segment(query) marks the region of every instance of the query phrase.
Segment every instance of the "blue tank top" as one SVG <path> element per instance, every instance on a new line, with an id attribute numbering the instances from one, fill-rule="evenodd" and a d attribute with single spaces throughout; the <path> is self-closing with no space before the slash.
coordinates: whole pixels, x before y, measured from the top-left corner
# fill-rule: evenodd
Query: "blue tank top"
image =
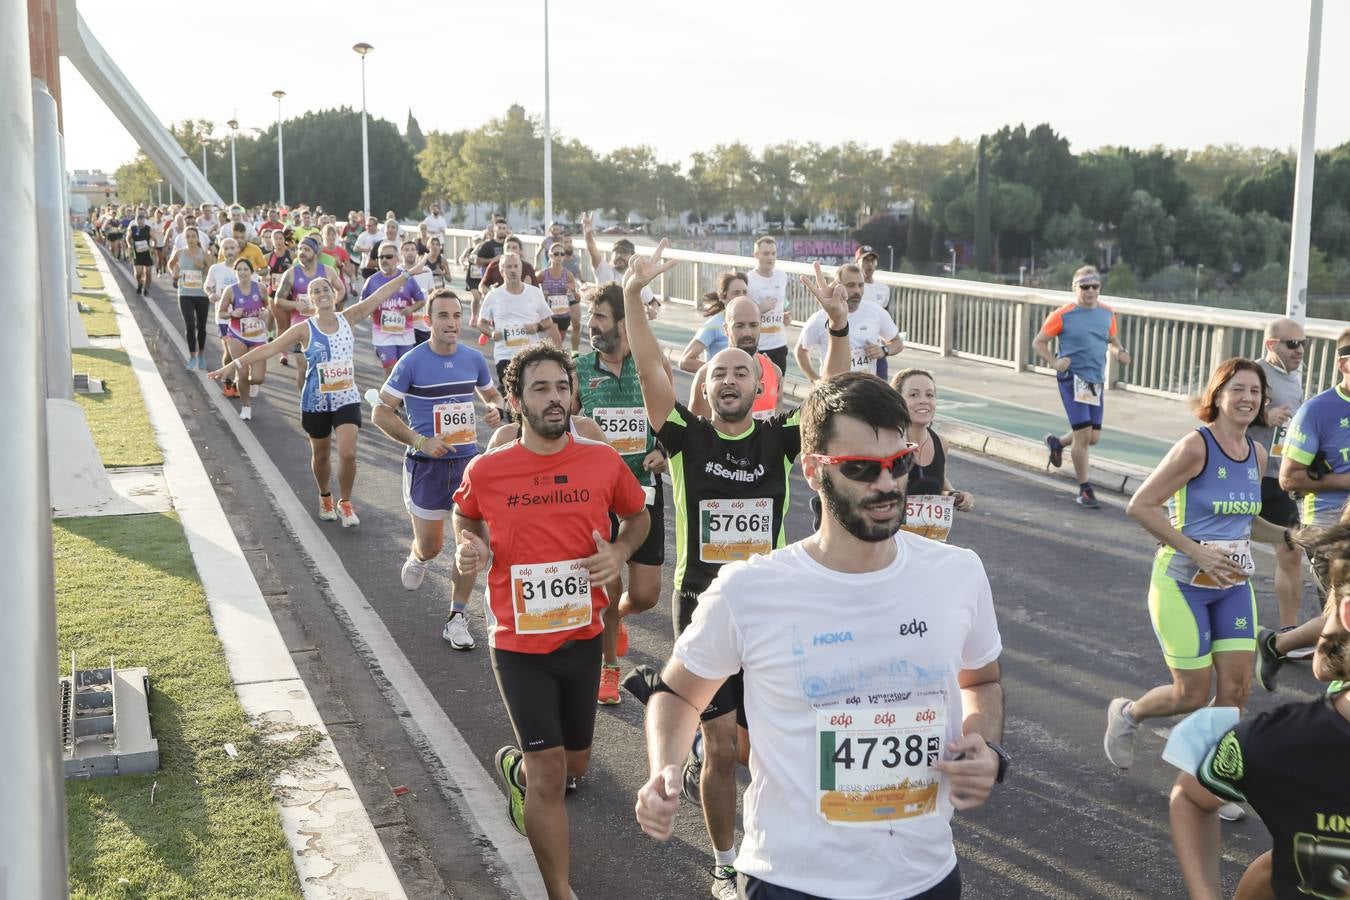
<path id="1" fill-rule="evenodd" d="M 309 343 L 305 350 L 306 374 L 301 396 L 301 409 L 305 412 L 332 412 L 343 406 L 360 402 L 360 394 L 355 382 L 353 333 L 345 316 L 337 315 L 339 326 L 336 334 L 328 335 L 319 328 L 316 317 L 306 320 L 309 328 Z"/>
<path id="2" fill-rule="evenodd" d="M 1249 541 L 1253 518 L 1261 512 L 1261 476 L 1255 442 L 1249 437 L 1245 438 L 1249 451 L 1243 461 L 1234 460 L 1225 453 L 1208 427 L 1197 428 L 1205 442 L 1206 458 L 1203 470 L 1175 493 L 1168 501 L 1168 511 L 1173 525 L 1186 536 L 1198 541 Z M 1190 583 L 1197 570 L 1190 558 L 1170 547 L 1164 547 L 1162 552 L 1168 555 L 1167 576 Z"/>

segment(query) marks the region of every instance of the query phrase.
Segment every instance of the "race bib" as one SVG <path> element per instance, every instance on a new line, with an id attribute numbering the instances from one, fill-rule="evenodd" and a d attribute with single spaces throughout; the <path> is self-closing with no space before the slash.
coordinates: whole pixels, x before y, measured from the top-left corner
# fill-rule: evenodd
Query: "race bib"
<path id="1" fill-rule="evenodd" d="M 134 242 L 134 249 L 138 252 L 147 252 L 150 248 L 150 243 L 147 241 L 139 240 Z"/>
<path id="2" fill-rule="evenodd" d="M 400 310 L 381 310 L 380 319 L 380 329 L 384 334 L 400 335 L 406 332 L 407 318 Z"/>
<path id="3" fill-rule="evenodd" d="M 470 265 L 468 271 L 468 277 L 472 278 L 481 279 L 484 273 L 484 267 L 477 265 Z"/>
<path id="4" fill-rule="evenodd" d="M 511 566 L 509 573 L 516 634 L 541 634 L 582 628 L 591 624 L 593 615 L 589 574 L 579 559 L 558 562 Z"/>
<path id="5" fill-rule="evenodd" d="M 1086 381 L 1079 376 L 1073 375 L 1074 401 L 1080 403 L 1091 406 L 1101 406 L 1101 392 L 1103 385 Z"/>
<path id="6" fill-rule="evenodd" d="M 953 522 L 955 497 L 948 495 L 914 495 L 906 498 L 904 530 L 941 542 L 946 541 Z"/>
<path id="7" fill-rule="evenodd" d="M 916 819 L 936 814 L 941 776 L 934 766 L 940 760 L 947 731 L 947 707 L 944 695 L 939 694 L 896 706 L 816 709 L 818 804 L 819 814 L 832 825 L 888 829 L 895 820 Z"/>
<path id="8" fill-rule="evenodd" d="M 528 335 L 525 326 L 518 326 L 503 326 L 502 329 L 503 340 L 508 348 L 517 348 L 525 346 L 528 342 Z"/>
<path id="9" fill-rule="evenodd" d="M 240 319 L 240 333 L 245 340 L 253 341 L 264 340 L 266 336 L 266 324 L 262 318 L 255 316 L 246 316 Z"/>
<path id="10" fill-rule="evenodd" d="M 851 370 L 855 372 L 865 372 L 875 374 L 875 361 L 867 357 L 866 348 L 859 348 L 853 348 L 851 354 Z"/>
<path id="11" fill-rule="evenodd" d="M 1244 574 L 1243 582 L 1247 580 L 1255 573 L 1254 560 L 1252 556 L 1249 539 L 1235 541 L 1200 541 L 1201 545 L 1214 547 L 1225 553 L 1234 564 L 1239 567 Z M 1208 588 L 1216 588 L 1225 587 L 1231 585 L 1222 585 L 1205 571 L 1197 571 L 1190 581 L 1192 586 Z"/>
<path id="12" fill-rule="evenodd" d="M 559 316 L 567 314 L 569 310 L 569 296 L 566 294 L 551 294 L 546 296 L 552 315 Z"/>
<path id="13" fill-rule="evenodd" d="M 317 365 L 320 393 L 327 394 L 354 389 L 354 364 L 351 360 L 322 362 Z"/>
<path id="14" fill-rule="evenodd" d="M 621 455 L 631 455 L 646 452 L 648 440 L 648 420 L 645 407 L 606 407 L 595 409 L 592 417 L 614 450 Z"/>
<path id="15" fill-rule="evenodd" d="M 746 559 L 755 554 L 768 554 L 772 548 L 772 501 L 766 498 L 739 500 L 703 500 L 699 502 L 699 560 L 708 563 L 723 563 Z"/>
<path id="16" fill-rule="evenodd" d="M 761 335 L 768 334 L 778 334 L 782 332 L 784 317 L 780 308 L 761 314 Z"/>
<path id="17" fill-rule="evenodd" d="M 197 290 L 201 289 L 203 281 L 202 271 L 195 269 L 183 269 L 180 274 L 180 286 L 185 289 Z"/>
<path id="18" fill-rule="evenodd" d="M 270 284 L 271 292 L 275 295 L 279 290 L 285 273 L 273 273 L 270 277 Z"/>
<path id="19" fill-rule="evenodd" d="M 436 404 L 433 408 L 433 435 L 447 445 L 460 445 L 476 443 L 476 418 L 474 405 L 471 401 L 456 401 Z"/>
<path id="20" fill-rule="evenodd" d="M 1271 458 L 1282 458 L 1283 454 L 1283 449 L 1289 425 L 1285 424 L 1274 428 L 1269 454 Z"/>
<path id="21" fill-rule="evenodd" d="M 440 289 L 446 287 L 446 280 L 444 276 L 440 274 L 433 274 L 433 289 Z"/>

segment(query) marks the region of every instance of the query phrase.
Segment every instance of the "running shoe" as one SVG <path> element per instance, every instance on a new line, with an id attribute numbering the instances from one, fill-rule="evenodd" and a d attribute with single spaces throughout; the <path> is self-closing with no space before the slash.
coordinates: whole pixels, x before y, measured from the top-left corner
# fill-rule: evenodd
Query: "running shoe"
<path id="1" fill-rule="evenodd" d="M 284 352 L 279 355 L 281 365 L 289 368 L 291 364 L 289 358 L 289 353 Z"/>
<path id="2" fill-rule="evenodd" d="M 239 416 L 241 420 L 248 421 L 252 419 L 251 411 L 251 407 L 245 406 L 240 408 Z"/>
<path id="3" fill-rule="evenodd" d="M 1277 675 L 1287 659 L 1276 650 L 1275 643 L 1277 632 L 1268 628 L 1262 628 L 1258 630 L 1257 641 L 1257 656 L 1256 675 L 1258 683 L 1267 691 L 1275 691 Z"/>
<path id="4" fill-rule="evenodd" d="M 338 517 L 334 502 L 332 495 L 320 496 L 320 505 L 318 517 L 321 521 L 336 521 Z"/>
<path id="5" fill-rule="evenodd" d="M 1119 769 L 1129 769 L 1133 764 L 1135 734 L 1138 726 L 1130 722 L 1124 715 L 1125 708 L 1132 702 L 1126 698 L 1115 698 L 1109 705 L 1107 713 L 1107 726 L 1104 738 L 1104 751 L 1109 761 Z"/>
<path id="6" fill-rule="evenodd" d="M 419 559 L 411 550 L 401 569 L 401 578 L 403 586 L 408 590 L 417 590 L 423 583 L 430 561 Z"/>
<path id="7" fill-rule="evenodd" d="M 222 386 L 223 394 L 226 398 L 233 399 L 237 399 L 240 395 L 235 383 L 231 382 L 227 382 Z"/>
<path id="8" fill-rule="evenodd" d="M 571 795 L 577 791 L 579 784 L 579 780 L 577 776 L 567 775 L 565 783 L 565 795 Z"/>
<path id="9" fill-rule="evenodd" d="M 711 896 L 720 900 L 735 900 L 739 896 L 737 884 L 737 873 L 734 867 L 729 865 L 714 865 L 709 870 L 713 880 L 710 887 Z"/>
<path id="10" fill-rule="evenodd" d="M 1077 495 L 1076 500 L 1077 504 L 1088 509 L 1099 509 L 1100 505 L 1091 486 L 1087 485 L 1081 487 Z"/>
<path id="11" fill-rule="evenodd" d="M 452 611 L 443 628 L 442 637 L 454 650 L 467 651 L 475 649 L 476 643 L 467 626 L 467 619 L 464 613 L 460 611 Z"/>
<path id="12" fill-rule="evenodd" d="M 687 801 L 695 805 L 701 805 L 701 772 L 703 760 L 691 749 L 683 768 L 682 779 L 681 796 Z"/>
<path id="13" fill-rule="evenodd" d="M 496 752 L 494 760 L 496 772 L 501 776 L 506 788 L 508 799 L 508 818 L 515 829 L 522 835 L 526 835 L 524 812 L 526 788 L 520 783 L 519 776 L 524 754 L 518 749 L 509 745 L 501 748 Z"/>
<path id="14" fill-rule="evenodd" d="M 1228 802 L 1221 805 L 1218 811 L 1218 815 L 1221 820 L 1229 822 L 1235 822 L 1244 819 L 1246 815 L 1245 809 L 1237 803 Z"/>
<path id="15" fill-rule="evenodd" d="M 597 703 L 601 705 L 619 705 L 621 699 L 619 691 L 620 678 L 619 667 L 604 665 L 602 669 L 600 684 L 597 699 Z"/>
<path id="16" fill-rule="evenodd" d="M 656 682 L 657 672 L 650 666 L 643 664 L 634 667 L 622 680 L 622 687 L 630 693 L 641 704 L 646 705 Z"/>
<path id="17" fill-rule="evenodd" d="M 1049 449 L 1049 465 L 1058 469 L 1062 465 L 1063 445 L 1057 436 L 1051 434 L 1047 434 L 1044 440 Z"/>
<path id="18" fill-rule="evenodd" d="M 620 620 L 619 631 L 616 646 L 616 656 L 623 657 L 627 656 L 629 649 L 629 632 L 626 624 L 622 619 Z"/>
<path id="19" fill-rule="evenodd" d="M 185 371 L 193 371 L 196 367 L 196 357 L 189 356 L 185 366 Z"/>
<path id="20" fill-rule="evenodd" d="M 1290 661 L 1306 661 L 1312 658 L 1315 654 L 1315 647 L 1304 647 L 1292 649 L 1285 654 L 1285 658 Z"/>
<path id="21" fill-rule="evenodd" d="M 358 526 L 360 522 L 359 518 L 356 514 L 350 500 L 339 500 L 337 505 L 340 522 L 343 528 L 348 528 Z"/>

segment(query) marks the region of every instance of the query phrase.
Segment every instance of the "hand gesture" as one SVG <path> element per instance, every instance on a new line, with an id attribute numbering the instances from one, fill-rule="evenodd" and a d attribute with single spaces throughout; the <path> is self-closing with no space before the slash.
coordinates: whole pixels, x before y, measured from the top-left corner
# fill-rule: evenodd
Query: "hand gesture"
<path id="1" fill-rule="evenodd" d="M 657 245 L 650 257 L 633 256 L 629 265 L 629 275 L 625 283 L 625 289 L 631 289 L 639 292 L 657 277 L 678 265 L 676 260 L 661 260 L 668 242 L 663 238 Z"/>
<path id="2" fill-rule="evenodd" d="M 882 358 L 886 355 L 883 347 L 880 343 L 873 341 L 868 341 L 864 343 L 864 350 L 866 358 L 870 360 L 876 360 Z"/>
<path id="3" fill-rule="evenodd" d="M 954 506 L 956 510 L 965 512 L 973 510 L 974 506 L 974 498 L 969 492 L 961 491 L 953 491 Z"/>
<path id="4" fill-rule="evenodd" d="M 619 577 L 625 560 L 610 542 L 604 539 L 598 531 L 592 531 L 597 550 L 595 554 L 582 560 L 582 564 L 587 570 L 591 584 L 603 586 Z"/>
<path id="5" fill-rule="evenodd" d="M 593 214 L 589 211 L 582 214 L 580 219 L 583 235 L 590 234 L 593 230 Z"/>
<path id="6" fill-rule="evenodd" d="M 1054 368 L 1057 373 L 1063 373 L 1067 372 L 1071 364 L 1071 360 L 1067 357 L 1063 357 L 1055 361 Z"/>
<path id="7" fill-rule="evenodd" d="M 1269 406 L 1266 411 L 1267 421 L 1273 426 L 1278 427 L 1287 423 L 1292 417 L 1289 407 L 1281 405 L 1282 406 Z"/>
<path id="8" fill-rule="evenodd" d="M 1121 366 L 1129 365 L 1131 358 L 1129 353 L 1123 349 L 1117 352 L 1117 361 Z"/>
<path id="9" fill-rule="evenodd" d="M 433 436 L 420 438 L 414 448 L 415 450 L 425 456 L 432 458 L 440 458 L 446 455 L 449 451 L 449 446 L 442 440 Z"/>
<path id="10" fill-rule="evenodd" d="M 502 419 L 500 410 L 495 406 L 488 405 L 483 417 L 484 423 L 491 427 L 495 428 L 501 423 Z"/>
<path id="11" fill-rule="evenodd" d="M 937 761 L 936 767 L 948 780 L 950 800 L 954 809 L 963 811 L 979 807 L 986 801 L 996 780 L 999 764 L 997 756 L 979 734 L 968 734 L 948 743 L 947 748 L 954 758 Z"/>
<path id="12" fill-rule="evenodd" d="M 426 270 L 428 254 L 422 254 L 412 266 L 405 268 L 405 272 L 410 278 L 421 273 Z"/>
<path id="13" fill-rule="evenodd" d="M 235 362 L 231 361 L 224 366 L 208 373 L 207 377 L 214 381 L 219 381 L 234 373 L 237 367 Z"/>
<path id="14" fill-rule="evenodd" d="M 486 564 L 488 556 L 488 548 L 481 538 L 472 532 L 462 529 L 459 534 L 455 555 L 455 565 L 460 574 L 471 577 L 475 576 Z"/>
<path id="15" fill-rule="evenodd" d="M 643 831 L 659 841 L 667 841 L 672 834 L 674 819 L 680 800 L 681 776 L 673 764 L 651 776 L 638 793 L 635 808 L 636 817 Z"/>
<path id="16" fill-rule="evenodd" d="M 837 280 L 832 286 L 824 274 L 820 262 L 815 262 L 814 267 L 814 280 L 805 275 L 799 276 L 800 282 L 815 298 L 828 317 L 830 327 L 836 330 L 842 329 L 847 324 L 848 318 L 847 291 Z"/>
<path id="17" fill-rule="evenodd" d="M 660 474 L 665 473 L 668 469 L 668 462 L 664 453 L 657 449 L 654 449 L 643 458 L 643 467 L 645 471 Z"/>

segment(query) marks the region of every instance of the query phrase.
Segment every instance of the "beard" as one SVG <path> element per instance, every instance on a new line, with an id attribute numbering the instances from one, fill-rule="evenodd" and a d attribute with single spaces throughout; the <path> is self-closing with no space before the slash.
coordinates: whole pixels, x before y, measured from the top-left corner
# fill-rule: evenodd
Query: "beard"
<path id="1" fill-rule="evenodd" d="M 840 492 L 828 472 L 821 472 L 821 489 L 825 509 L 846 531 L 859 540 L 871 543 L 877 543 L 890 539 L 899 531 L 904 521 L 904 493 L 900 491 L 886 492 L 872 492 L 855 501 Z M 862 509 L 867 505 L 891 501 L 897 502 L 899 513 L 893 522 L 879 523 L 866 516 Z"/>
<path id="2" fill-rule="evenodd" d="M 537 411 L 522 403 L 521 409 L 526 423 L 532 431 L 541 437 L 548 439 L 555 439 L 560 437 L 568 431 L 570 426 L 570 416 L 563 404 L 553 403 Z M 555 409 L 564 412 L 562 419 L 557 422 L 550 421 L 545 417 Z"/>
<path id="3" fill-rule="evenodd" d="M 756 397 L 753 393 L 747 397 L 742 397 L 735 401 L 725 401 L 714 397 L 711 403 L 712 408 L 719 417 L 728 423 L 737 423 L 742 421 L 751 414 Z"/>
<path id="4" fill-rule="evenodd" d="M 758 353 L 758 337 L 751 337 L 747 336 L 738 340 L 735 346 L 748 354 L 753 358 Z"/>
<path id="5" fill-rule="evenodd" d="M 1317 645 L 1313 668 L 1315 676 L 1321 681 L 1350 680 L 1350 632 L 1338 631 L 1320 637 Z"/>
<path id="6" fill-rule="evenodd" d="M 617 328 L 606 332 L 593 327 L 590 331 L 590 342 L 593 348 L 602 353 L 612 353 L 618 348 Z"/>

